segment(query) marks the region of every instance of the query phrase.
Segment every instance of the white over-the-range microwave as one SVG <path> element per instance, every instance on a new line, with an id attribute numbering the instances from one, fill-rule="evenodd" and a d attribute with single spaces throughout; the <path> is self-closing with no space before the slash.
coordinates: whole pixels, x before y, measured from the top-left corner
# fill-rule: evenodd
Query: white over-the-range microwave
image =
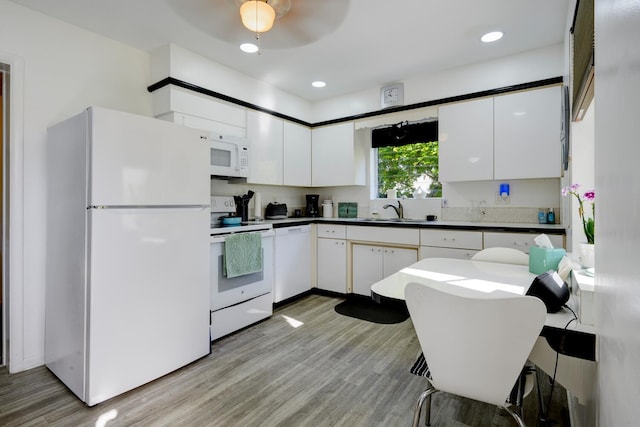
<path id="1" fill-rule="evenodd" d="M 250 163 L 249 158 L 250 149 L 249 142 L 246 138 L 234 137 L 213 133 L 208 136 L 210 147 L 210 171 L 212 176 L 235 178 L 245 178 L 249 176 Z"/>

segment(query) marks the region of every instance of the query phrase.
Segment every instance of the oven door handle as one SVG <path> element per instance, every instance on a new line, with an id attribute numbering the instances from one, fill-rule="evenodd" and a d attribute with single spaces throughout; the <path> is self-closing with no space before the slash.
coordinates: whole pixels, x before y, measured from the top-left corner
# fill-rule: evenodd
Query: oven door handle
<path id="1" fill-rule="evenodd" d="M 225 239 L 228 235 L 229 234 L 224 234 L 220 235 L 214 235 L 210 236 L 210 243 L 224 243 Z M 274 232 L 271 228 L 270 230 L 252 231 L 247 231 L 247 233 L 259 233 L 261 234 L 263 238 L 273 237 L 275 234 Z"/>
<path id="2" fill-rule="evenodd" d="M 225 239 L 225 238 L 224 234 L 223 236 L 211 236 L 210 241 L 210 243 L 224 243 Z"/>

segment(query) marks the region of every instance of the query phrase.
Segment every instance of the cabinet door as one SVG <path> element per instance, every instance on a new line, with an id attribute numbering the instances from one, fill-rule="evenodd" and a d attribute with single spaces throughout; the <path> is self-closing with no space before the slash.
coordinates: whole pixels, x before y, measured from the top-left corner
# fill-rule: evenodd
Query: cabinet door
<path id="1" fill-rule="evenodd" d="M 542 89 L 500 96 L 494 99 L 495 109 L 494 121 L 495 126 L 494 145 L 494 174 L 496 180 L 505 179 L 544 178 L 561 177 L 561 86 L 555 86 Z"/>
<path id="2" fill-rule="evenodd" d="M 346 286 L 347 280 L 347 247 L 346 240 L 317 238 L 317 288 L 344 294 L 347 292 Z"/>
<path id="3" fill-rule="evenodd" d="M 443 106 L 439 108 L 439 170 L 441 182 L 481 180 L 493 180 L 493 97 Z"/>
<path id="4" fill-rule="evenodd" d="M 386 277 L 416 262 L 417 260 L 417 249 L 395 248 L 383 248 L 384 255 L 383 260 L 383 277 Z"/>
<path id="5" fill-rule="evenodd" d="M 247 183 L 274 185 L 283 185 L 283 121 L 271 115 L 251 110 L 247 111 L 247 134 L 250 144 L 251 149 L 250 160 L 250 175 L 247 179 Z"/>
<path id="6" fill-rule="evenodd" d="M 361 180 L 361 172 L 365 164 L 363 153 L 356 147 L 353 122 L 339 124 L 312 129 L 312 186 L 317 187 L 331 186 L 362 185 L 366 183 Z"/>
<path id="7" fill-rule="evenodd" d="M 284 134 L 283 141 L 283 185 L 294 186 L 311 187 L 311 129 L 297 124 L 285 121 L 283 130 Z"/>
<path id="8" fill-rule="evenodd" d="M 371 295 L 370 286 L 383 278 L 383 262 L 384 248 L 378 246 L 362 245 L 353 245 L 352 255 L 353 259 L 352 267 L 353 271 L 352 280 L 353 278 L 353 286 L 352 293 L 369 296 Z"/>

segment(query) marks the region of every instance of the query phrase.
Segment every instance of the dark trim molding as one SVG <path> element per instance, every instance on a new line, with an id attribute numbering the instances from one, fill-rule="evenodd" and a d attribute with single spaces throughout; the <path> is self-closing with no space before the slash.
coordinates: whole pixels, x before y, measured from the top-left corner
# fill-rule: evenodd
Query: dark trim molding
<path id="1" fill-rule="evenodd" d="M 225 95 L 187 82 L 172 77 L 168 77 L 154 84 L 150 85 L 147 89 L 150 93 L 168 85 L 173 85 L 222 100 L 244 107 L 269 114 L 279 118 L 297 123 L 309 127 L 314 127 L 311 123 L 286 115 L 277 112 L 272 110 Z"/>
<path id="2" fill-rule="evenodd" d="M 531 82 L 507 86 L 499 88 L 423 102 L 408 105 L 389 108 L 346 117 L 313 123 L 308 122 L 250 103 L 177 79 L 168 77 L 147 87 L 148 92 L 152 92 L 168 85 L 174 85 L 180 87 L 258 111 L 266 113 L 282 119 L 294 122 L 311 128 L 373 117 L 386 114 L 443 104 L 502 94 L 506 93 L 562 83 L 564 79 L 560 76 Z"/>

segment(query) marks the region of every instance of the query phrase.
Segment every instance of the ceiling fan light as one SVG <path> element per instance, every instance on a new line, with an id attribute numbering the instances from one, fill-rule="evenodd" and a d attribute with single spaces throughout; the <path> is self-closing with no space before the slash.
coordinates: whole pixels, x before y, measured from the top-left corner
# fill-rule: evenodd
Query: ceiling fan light
<path id="1" fill-rule="evenodd" d="M 242 4 L 240 8 L 240 13 L 243 25 L 252 32 L 261 33 L 269 31 L 272 27 L 274 23 L 276 15 L 275 10 L 268 4 L 264 1 L 254 0 L 249 0 Z"/>

